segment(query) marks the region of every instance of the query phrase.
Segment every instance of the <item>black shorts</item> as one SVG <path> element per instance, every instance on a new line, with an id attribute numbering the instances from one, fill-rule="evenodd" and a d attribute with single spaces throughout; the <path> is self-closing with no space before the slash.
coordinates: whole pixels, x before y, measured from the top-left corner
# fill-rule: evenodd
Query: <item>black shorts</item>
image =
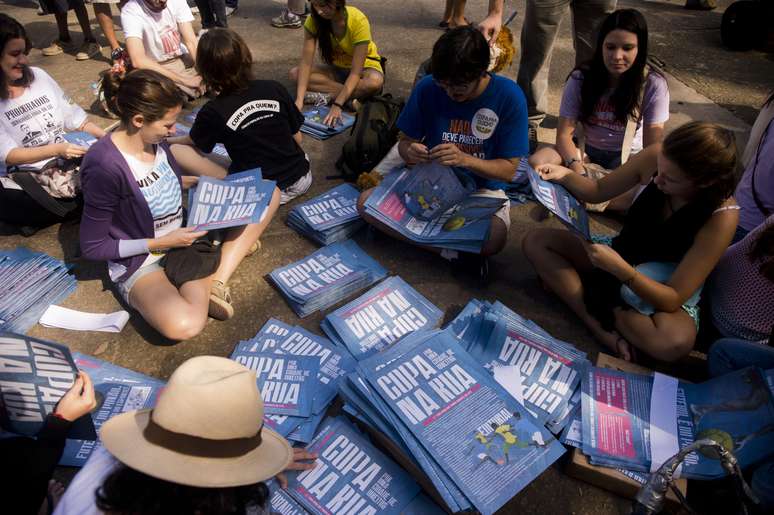
<path id="1" fill-rule="evenodd" d="M 48 14 L 59 14 L 66 13 L 70 10 L 80 6 L 84 6 L 84 0 L 40 0 L 41 7 Z"/>

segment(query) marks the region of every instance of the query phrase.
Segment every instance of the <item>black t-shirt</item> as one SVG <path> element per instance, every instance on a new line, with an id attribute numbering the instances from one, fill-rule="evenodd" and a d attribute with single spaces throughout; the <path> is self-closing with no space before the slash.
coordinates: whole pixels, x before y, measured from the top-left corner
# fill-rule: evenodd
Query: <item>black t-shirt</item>
<path id="1" fill-rule="evenodd" d="M 250 82 L 247 90 L 235 94 L 221 95 L 207 103 L 198 114 L 190 133 L 190 137 L 198 148 L 209 154 L 217 143 L 223 143 L 232 161 L 229 172 L 234 173 L 260 167 L 264 178 L 276 181 L 279 188 L 283 189 L 292 184 L 308 172 L 309 164 L 303 151 L 292 137 L 300 128 L 304 119 L 285 88 L 276 81 L 268 80 L 256 80 Z"/>

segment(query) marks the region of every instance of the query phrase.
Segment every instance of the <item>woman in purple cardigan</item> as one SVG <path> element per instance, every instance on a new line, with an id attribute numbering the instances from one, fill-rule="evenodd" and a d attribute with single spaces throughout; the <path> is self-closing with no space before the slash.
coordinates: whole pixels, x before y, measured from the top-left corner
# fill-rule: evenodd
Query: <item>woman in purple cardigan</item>
<path id="1" fill-rule="evenodd" d="M 208 315 L 223 321 L 234 315 L 226 283 L 244 257 L 257 243 L 261 234 L 272 218 L 279 204 L 279 190 L 275 192 L 263 222 L 232 229 L 227 233 L 222 245 L 220 264 L 213 275 L 183 283 L 179 288 L 170 282 L 160 262 L 166 250 L 189 246 L 207 233 L 183 227 L 182 188 L 192 178 L 182 177 L 178 163 L 165 140 L 172 135 L 183 101 L 178 89 L 172 81 L 151 70 L 136 70 L 125 76 L 111 104 L 122 121 L 118 129 L 94 145 L 84 159 L 81 171 L 84 206 L 80 230 L 81 248 L 85 258 L 107 261 L 110 276 L 126 302 L 138 311 L 151 326 L 170 339 L 185 340 L 198 334 L 204 328 Z"/>

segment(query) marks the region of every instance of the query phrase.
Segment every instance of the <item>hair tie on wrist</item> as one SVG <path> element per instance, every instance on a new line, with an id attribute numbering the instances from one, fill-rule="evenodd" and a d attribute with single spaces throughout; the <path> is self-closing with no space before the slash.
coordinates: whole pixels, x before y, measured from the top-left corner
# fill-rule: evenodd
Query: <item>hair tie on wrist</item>
<path id="1" fill-rule="evenodd" d="M 345 107 L 341 104 L 333 100 L 332 105 L 338 107 L 343 110 L 344 108 Z"/>

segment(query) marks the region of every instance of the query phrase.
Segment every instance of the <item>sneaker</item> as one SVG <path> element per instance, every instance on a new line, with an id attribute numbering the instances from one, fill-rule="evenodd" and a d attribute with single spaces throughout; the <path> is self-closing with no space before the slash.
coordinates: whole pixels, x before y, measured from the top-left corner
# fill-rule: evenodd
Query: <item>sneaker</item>
<path id="1" fill-rule="evenodd" d="M 537 131 L 537 127 L 530 125 L 528 129 L 529 153 L 532 154 L 535 152 L 538 144 Z"/>
<path id="2" fill-rule="evenodd" d="M 91 58 L 101 54 L 101 48 L 99 44 L 95 41 L 85 41 L 81 46 L 75 56 L 76 60 L 80 61 L 87 60 Z"/>
<path id="3" fill-rule="evenodd" d="M 220 281 L 212 281 L 209 303 L 208 315 L 217 320 L 224 321 L 230 319 L 234 314 L 234 310 L 230 293 L 230 288 Z"/>
<path id="4" fill-rule="evenodd" d="M 300 28 L 304 22 L 302 17 L 292 12 L 287 8 L 283 8 L 281 14 L 271 20 L 271 25 L 278 28 Z"/>
<path id="5" fill-rule="evenodd" d="M 124 53 L 126 53 L 126 50 L 122 47 L 120 46 L 113 50 L 112 50 L 110 55 L 111 63 L 114 63 L 124 56 Z M 126 56 L 128 59 L 128 54 Z"/>
<path id="6" fill-rule="evenodd" d="M 237 7 L 234 7 L 226 6 L 225 11 L 227 17 L 229 17 L 233 15 L 237 10 Z"/>
<path id="7" fill-rule="evenodd" d="M 62 41 L 57 39 L 51 43 L 48 47 L 42 49 L 41 53 L 45 56 L 55 56 L 64 53 L 65 49 L 69 49 L 73 46 L 71 41 Z"/>
<path id="8" fill-rule="evenodd" d="M 310 104 L 316 106 L 323 106 L 328 105 L 331 101 L 331 95 L 326 93 L 316 92 L 307 91 L 304 96 L 304 104 Z"/>

